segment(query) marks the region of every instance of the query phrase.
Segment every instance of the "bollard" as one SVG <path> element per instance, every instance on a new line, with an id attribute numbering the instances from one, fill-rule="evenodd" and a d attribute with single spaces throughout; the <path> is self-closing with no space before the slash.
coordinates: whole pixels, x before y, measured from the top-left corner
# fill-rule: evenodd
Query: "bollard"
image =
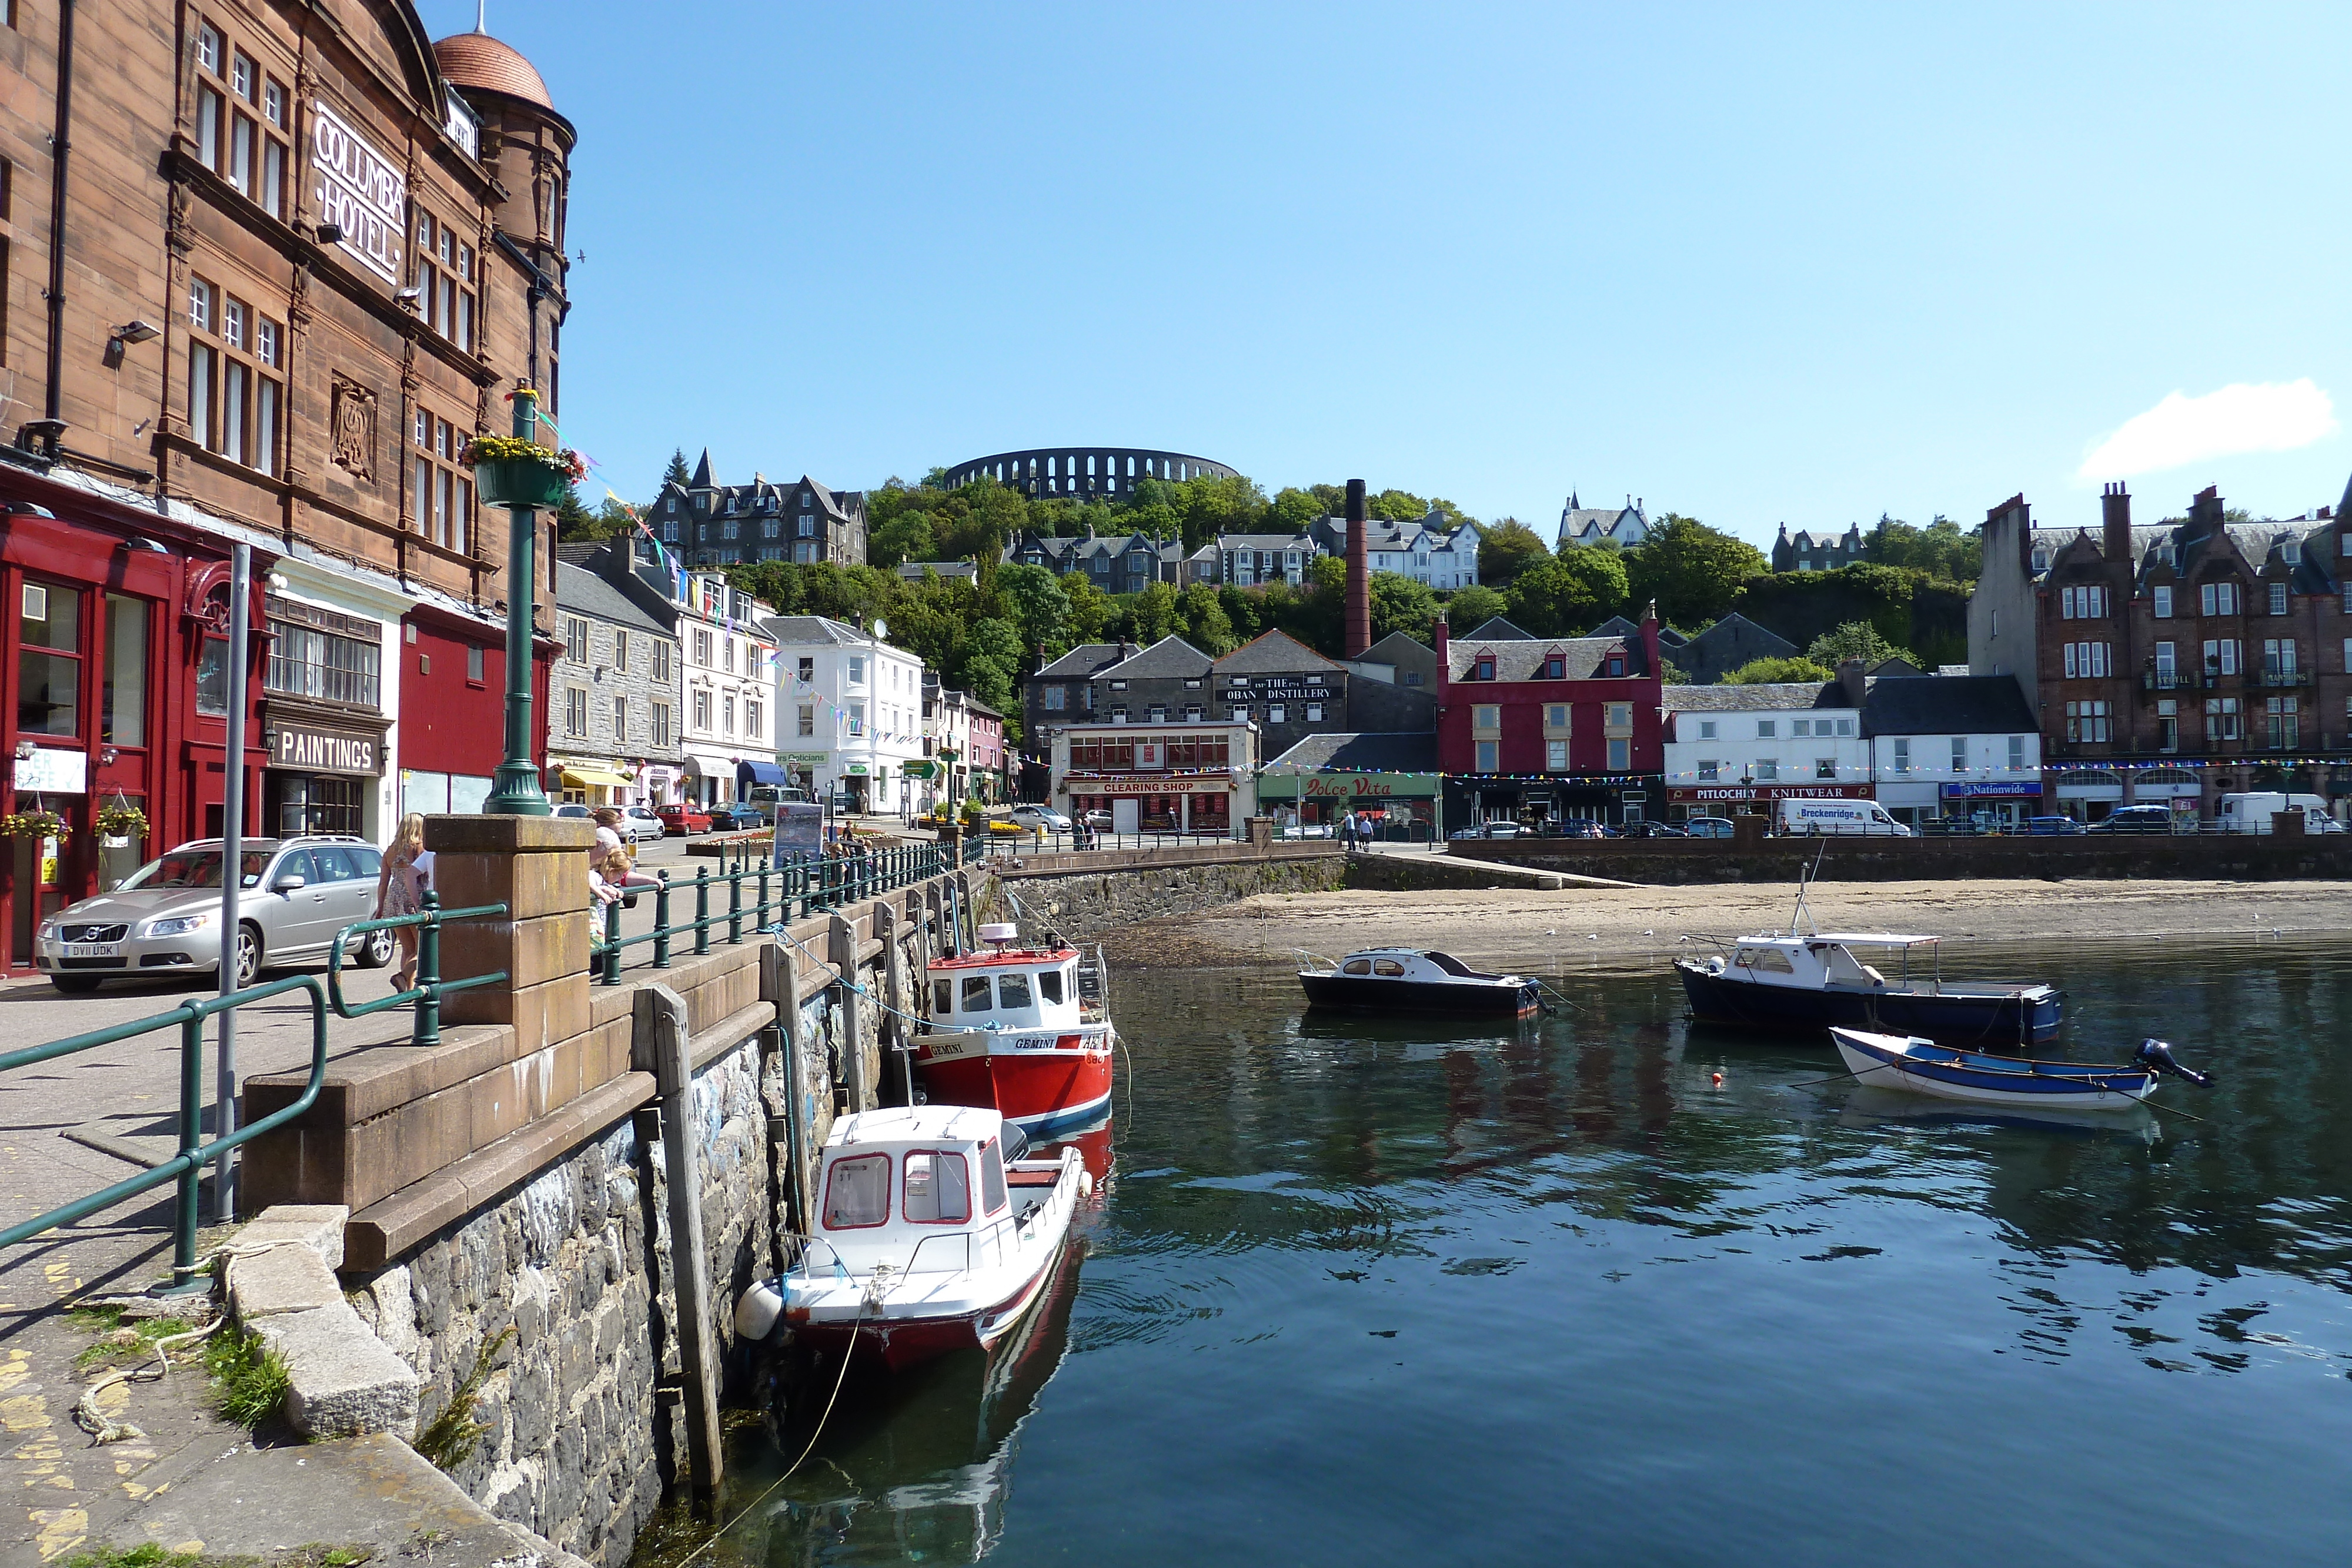
<path id="1" fill-rule="evenodd" d="M 670 967 L 670 939 L 669 874 L 666 868 L 656 873 L 659 884 L 656 892 L 655 935 L 652 966 L 656 968 Z"/>
<path id="2" fill-rule="evenodd" d="M 173 1270 L 176 1282 L 188 1282 L 197 1274 L 196 1249 L 201 1210 L 199 1197 L 202 1171 L 194 1157 L 201 1144 L 203 1017 L 194 1001 L 184 1004 L 185 1011 L 182 1025 L 182 1071 L 179 1155 L 186 1162 L 178 1180 Z"/>
<path id="3" fill-rule="evenodd" d="M 770 864 L 763 859 L 759 865 L 757 884 L 758 899 L 754 922 L 755 928 L 768 925 L 768 913 L 770 902 Z"/>
<path id="4" fill-rule="evenodd" d="M 605 905 L 605 947 L 603 956 L 603 982 L 607 985 L 617 985 L 620 980 L 621 963 L 620 949 L 622 904 L 617 900 Z"/>
<path id="5" fill-rule="evenodd" d="M 429 890 L 423 895 L 425 920 L 419 931 L 418 964 L 415 980 L 420 994 L 415 1005 L 412 1043 L 422 1047 L 440 1043 L 440 900 L 437 892 Z"/>
<path id="6" fill-rule="evenodd" d="M 709 866 L 698 866 L 697 870 L 696 889 L 696 924 L 694 951 L 697 956 L 708 955 L 709 948 Z"/>
<path id="7" fill-rule="evenodd" d="M 728 879 L 730 898 L 728 942 L 731 945 L 740 945 L 742 939 L 742 872 L 740 866 Z"/>

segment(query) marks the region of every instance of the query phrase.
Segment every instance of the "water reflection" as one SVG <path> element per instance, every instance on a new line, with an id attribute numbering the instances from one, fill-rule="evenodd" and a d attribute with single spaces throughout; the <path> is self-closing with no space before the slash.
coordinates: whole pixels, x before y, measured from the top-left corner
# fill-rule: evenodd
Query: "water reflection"
<path id="1" fill-rule="evenodd" d="M 2068 954 L 2066 1056 L 2109 1061 L 2151 1032 L 2218 1077 L 2210 1092 L 2168 1081 L 2151 1108 L 2115 1115 L 1979 1110 L 1851 1084 L 1829 1046 L 1693 1029 L 1669 974 L 1588 969 L 1559 981 L 1575 1009 L 1522 1024 L 1305 1019 L 1294 979 L 1278 968 L 1122 976 L 1135 1071 L 1121 1089 L 1115 1182 L 1108 1126 L 1080 1138 L 1104 1196 L 1047 1302 L 1007 1354 L 940 1363 L 908 1378 L 853 1382 L 815 1458 L 728 1542 L 759 1563 L 904 1562 L 1434 1561 L 2000 1563 L 2017 1561 L 2342 1561 L 2352 1516 L 2335 1458 L 2352 1435 L 2352 968 L 2342 947 L 2081 946 Z M 2195 1433 L 2199 1459 L 2152 1490 L 2137 1455 L 2154 1432 Z M 1968 1507 L 1948 1481 L 1991 1464 L 2004 1477 L 2001 1510 Z M 1970 952 L 1970 973 L 2047 970 L 2048 953 Z M 765 1440 L 740 1453 L 738 1482 L 764 1486 L 780 1463 Z"/>

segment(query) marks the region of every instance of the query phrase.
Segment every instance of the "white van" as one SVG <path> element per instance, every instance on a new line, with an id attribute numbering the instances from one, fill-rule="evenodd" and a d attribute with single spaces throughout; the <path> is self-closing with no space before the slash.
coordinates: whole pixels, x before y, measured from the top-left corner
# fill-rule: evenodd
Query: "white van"
<path id="1" fill-rule="evenodd" d="M 2254 791 L 2223 794 L 2218 802 L 2217 820 L 2223 831 L 2267 834 L 2274 831 L 2274 814 L 2289 810 L 2301 810 L 2305 818 L 2305 832 L 2318 834 L 2346 831 L 2345 827 L 2331 815 L 2325 799 L 2315 794 L 2273 791 Z"/>
<path id="2" fill-rule="evenodd" d="M 1782 798 L 1778 803 L 1777 828 L 1782 834 L 1864 834 L 1897 837 L 1913 836 L 1913 829 L 1895 820 L 1879 802 L 1866 800 Z"/>

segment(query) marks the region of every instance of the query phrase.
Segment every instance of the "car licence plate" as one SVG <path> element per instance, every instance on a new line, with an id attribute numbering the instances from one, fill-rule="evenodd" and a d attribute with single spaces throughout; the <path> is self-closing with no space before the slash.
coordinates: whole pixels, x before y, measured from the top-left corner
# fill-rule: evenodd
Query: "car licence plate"
<path id="1" fill-rule="evenodd" d="M 65 945 L 64 954 L 66 957 L 75 959 L 99 959 L 119 957 L 121 953 L 121 945 L 118 943 L 79 943 Z"/>

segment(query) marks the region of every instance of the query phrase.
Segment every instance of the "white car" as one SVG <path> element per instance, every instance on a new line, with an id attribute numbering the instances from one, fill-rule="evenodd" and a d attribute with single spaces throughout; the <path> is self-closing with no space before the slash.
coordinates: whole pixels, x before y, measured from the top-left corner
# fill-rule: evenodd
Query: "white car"
<path id="1" fill-rule="evenodd" d="M 1048 832 L 1065 833 L 1072 831 L 1072 824 L 1068 817 L 1051 807 L 1031 804 L 1014 806 L 1011 814 L 1013 821 L 1021 827 Z"/>
<path id="2" fill-rule="evenodd" d="M 660 841 L 667 834 L 666 825 L 651 809 L 643 805 L 633 805 L 623 809 L 623 821 L 619 830 L 629 842 Z"/>

